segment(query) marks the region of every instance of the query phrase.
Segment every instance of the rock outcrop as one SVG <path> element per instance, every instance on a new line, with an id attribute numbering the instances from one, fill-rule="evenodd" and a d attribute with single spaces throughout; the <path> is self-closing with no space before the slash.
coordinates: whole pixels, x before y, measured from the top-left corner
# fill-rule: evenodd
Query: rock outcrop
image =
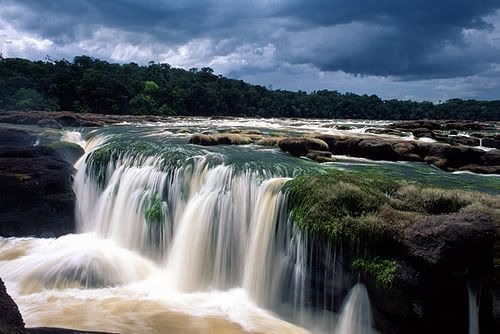
<path id="1" fill-rule="evenodd" d="M 467 284 L 480 289 L 480 321 L 482 333 L 495 333 L 492 306 L 493 253 L 496 234 L 495 222 L 490 215 L 478 214 L 456 214 L 429 216 L 422 218 L 412 225 L 403 230 L 401 235 L 392 237 L 391 243 L 394 250 L 392 254 L 385 249 L 385 256 L 398 258 L 398 269 L 391 285 L 381 287 L 372 276 L 363 274 L 362 280 L 367 285 L 375 315 L 376 326 L 384 333 L 466 333 L 468 326 Z"/>
<path id="2" fill-rule="evenodd" d="M 75 195 L 72 189 L 72 178 L 74 171 L 72 165 L 61 157 L 55 150 L 45 146 L 0 146 L 0 236 L 29 236 L 52 237 L 75 232 Z"/>

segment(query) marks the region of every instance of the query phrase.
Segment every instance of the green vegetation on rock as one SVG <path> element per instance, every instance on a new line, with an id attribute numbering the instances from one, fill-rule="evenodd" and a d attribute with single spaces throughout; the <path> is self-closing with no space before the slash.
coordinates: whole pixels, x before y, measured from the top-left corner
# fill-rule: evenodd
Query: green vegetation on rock
<path id="1" fill-rule="evenodd" d="M 498 197 L 478 192 L 473 192 L 454 189 L 447 189 L 407 182 L 386 177 L 382 174 L 373 172 L 352 172 L 333 170 L 326 173 L 300 176 L 286 183 L 285 188 L 290 194 L 290 213 L 295 223 L 303 230 L 309 232 L 313 235 L 324 236 L 334 241 L 344 238 L 354 240 L 375 239 L 380 238 L 386 233 L 397 233 L 425 215 L 438 214 L 483 212 L 498 216 L 500 209 L 500 202 Z"/>
<path id="2" fill-rule="evenodd" d="M 162 202 L 159 195 L 158 194 L 154 194 L 151 198 L 149 202 L 149 206 L 146 208 L 145 213 L 145 218 L 146 222 L 150 224 L 154 223 L 158 224 L 159 223 L 163 223 L 165 219 L 165 214 L 164 214 Z"/>
<path id="3" fill-rule="evenodd" d="M 398 268 L 398 263 L 394 260 L 382 259 L 376 258 L 372 259 L 358 258 L 353 261 L 352 266 L 353 269 L 364 273 L 371 276 L 376 280 L 377 284 L 383 287 L 390 287 L 392 284 L 396 273 Z"/>

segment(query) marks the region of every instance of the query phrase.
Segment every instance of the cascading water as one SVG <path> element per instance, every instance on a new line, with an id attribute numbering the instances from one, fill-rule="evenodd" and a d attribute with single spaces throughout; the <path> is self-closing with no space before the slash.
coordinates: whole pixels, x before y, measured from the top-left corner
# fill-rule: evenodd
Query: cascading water
<path id="1" fill-rule="evenodd" d="M 338 321 L 338 324 L 335 330 L 335 334 L 373 334 L 372 325 L 372 317 L 370 304 L 367 290 L 363 284 L 357 283 L 351 290 L 347 297 Z"/>
<path id="2" fill-rule="evenodd" d="M 84 146 L 86 153 L 75 165 L 77 169 L 74 186 L 77 197 L 77 219 L 80 235 L 66 236 L 53 241 L 43 254 L 51 254 L 49 262 L 36 255 L 35 249 L 44 245 L 33 246 L 26 257 L 17 258 L 9 264 L 0 265 L 0 274 L 10 269 L 9 279 L 24 278 L 11 287 L 21 295 L 27 291 L 36 292 L 52 288 L 54 292 L 43 291 L 48 297 L 73 303 L 61 290 L 70 288 L 83 289 L 82 295 L 95 309 L 87 312 L 108 312 L 110 299 L 117 298 L 115 303 L 129 303 L 131 294 L 136 308 L 144 307 L 150 313 L 153 306 L 187 314 L 204 315 L 216 314 L 240 324 L 246 331 L 268 333 L 303 332 L 275 318 L 256 306 L 263 307 L 299 325 L 321 332 L 332 332 L 334 326 L 333 315 L 326 311 L 334 308 L 332 287 L 325 283 L 311 285 L 311 278 L 317 276 L 325 282 L 335 280 L 337 255 L 336 248 L 329 245 L 318 254 L 313 254 L 314 242 L 294 224 L 288 215 L 287 193 L 282 189 L 292 172 L 228 163 L 222 154 L 163 144 L 157 145 L 130 143 L 120 144 L 111 136 L 96 135 L 87 142 L 73 132 L 63 140 L 77 142 Z M 366 288 L 355 286 L 342 314 L 337 333 L 368 333 L 370 313 Z M 102 323 L 84 323 L 80 328 L 125 332 L 150 331 L 160 325 L 145 312 L 146 327 L 137 328 L 109 327 Z M 22 305 L 34 324 L 45 324 L 46 318 L 43 308 Z M 228 304 L 210 306 L 214 298 Z M 318 274 L 317 258 L 321 258 L 323 271 Z M 231 311 L 235 304 L 240 311 L 236 317 Z M 103 297 L 98 297 L 92 289 L 102 290 Z M 205 326 L 217 329 L 218 323 Z M 137 300 L 145 301 L 140 307 Z M 190 332 L 184 328 L 180 332 Z"/>
<path id="3" fill-rule="evenodd" d="M 468 334 L 480 334 L 479 325 L 479 296 L 478 289 L 474 289 L 469 283 L 467 287 L 468 295 L 468 303 L 469 327 Z"/>

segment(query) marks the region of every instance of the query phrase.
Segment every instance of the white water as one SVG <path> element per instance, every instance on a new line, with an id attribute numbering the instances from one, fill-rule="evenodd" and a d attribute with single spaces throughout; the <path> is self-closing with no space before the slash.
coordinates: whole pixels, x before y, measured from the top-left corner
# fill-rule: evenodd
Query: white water
<path id="1" fill-rule="evenodd" d="M 468 334 L 480 334 L 479 327 L 479 294 L 477 290 L 468 285 L 467 287 L 468 295 L 468 305 L 469 325 L 469 329 Z"/>
<path id="2" fill-rule="evenodd" d="M 372 317 L 369 299 L 367 291 L 364 285 L 357 283 L 351 290 L 347 297 L 338 321 L 338 324 L 335 330 L 335 334 L 373 334 L 372 325 Z"/>

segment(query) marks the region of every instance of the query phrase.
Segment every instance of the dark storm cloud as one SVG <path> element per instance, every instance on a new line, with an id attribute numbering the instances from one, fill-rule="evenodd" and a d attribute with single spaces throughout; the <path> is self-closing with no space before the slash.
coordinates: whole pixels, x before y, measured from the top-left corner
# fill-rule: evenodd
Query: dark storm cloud
<path id="1" fill-rule="evenodd" d="M 100 26 L 130 33 L 126 38 L 133 44 L 148 42 L 163 43 L 166 47 L 188 43 L 197 38 L 230 41 L 220 45 L 212 56 L 227 56 L 245 44 L 260 46 L 271 44 L 275 47 L 274 64 L 307 64 L 323 71 L 339 71 L 364 75 L 393 76 L 403 80 L 463 77 L 486 71 L 495 63 L 500 63 L 500 44 L 485 40 L 484 33 L 495 28 L 483 18 L 500 8 L 500 1 L 496 0 L 321 0 L 273 0 L 245 1 L 211 0 L 196 1 L 124 0 L 107 1 L 99 0 L 68 1 L 62 0 L 30 0 L 18 1 L 0 0 L 0 4 L 11 9 L 0 16 L 16 27 L 49 39 L 60 45 L 91 37 Z M 245 66 L 234 70 L 244 74 Z"/>

